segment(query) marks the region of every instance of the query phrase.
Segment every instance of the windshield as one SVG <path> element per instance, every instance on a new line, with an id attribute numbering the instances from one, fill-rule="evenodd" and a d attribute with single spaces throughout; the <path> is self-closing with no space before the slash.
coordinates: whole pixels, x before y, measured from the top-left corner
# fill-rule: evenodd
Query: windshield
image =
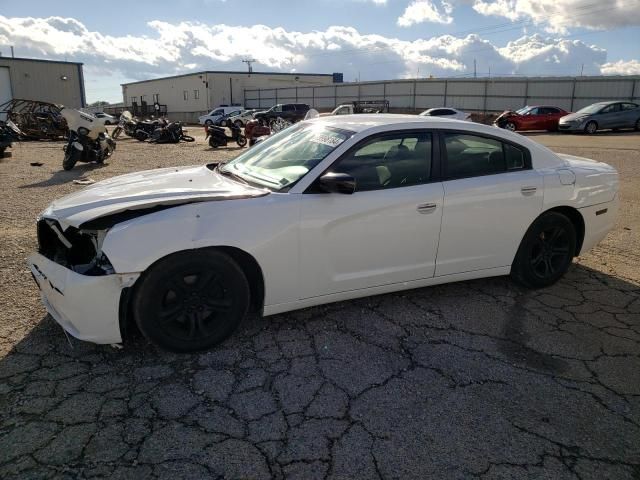
<path id="1" fill-rule="evenodd" d="M 343 142 L 352 136 L 354 132 L 335 128 L 316 123 L 295 125 L 284 130 L 253 147 L 220 169 L 221 173 L 232 173 L 250 183 L 259 185 L 275 191 L 279 191 L 289 188 L 319 163 Z"/>
<path id="2" fill-rule="evenodd" d="M 520 109 L 515 112 L 516 113 L 520 115 L 524 115 L 531 111 L 533 107 L 532 107 L 527 106 Z"/>
<path id="3" fill-rule="evenodd" d="M 603 107 L 603 105 L 601 104 L 592 104 L 577 111 L 576 113 L 585 114 L 591 114 L 599 112 Z"/>

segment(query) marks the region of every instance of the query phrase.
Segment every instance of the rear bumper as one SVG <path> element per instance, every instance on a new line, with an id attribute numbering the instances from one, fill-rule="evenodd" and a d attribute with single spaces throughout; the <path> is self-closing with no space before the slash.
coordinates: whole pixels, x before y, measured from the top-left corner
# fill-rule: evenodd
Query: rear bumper
<path id="1" fill-rule="evenodd" d="M 29 257 L 27 263 L 40 290 L 42 301 L 49 314 L 71 335 L 81 340 L 102 344 L 120 343 L 122 339 L 119 322 L 119 310 L 121 294 L 124 288 L 132 285 L 140 274 L 92 276 L 81 275 L 50 260 L 37 252 Z"/>
<path id="2" fill-rule="evenodd" d="M 582 208 L 579 209 L 585 223 L 585 236 L 580 254 L 587 252 L 603 240 L 611 229 L 614 228 L 619 202 L 617 193 L 613 201 Z"/>

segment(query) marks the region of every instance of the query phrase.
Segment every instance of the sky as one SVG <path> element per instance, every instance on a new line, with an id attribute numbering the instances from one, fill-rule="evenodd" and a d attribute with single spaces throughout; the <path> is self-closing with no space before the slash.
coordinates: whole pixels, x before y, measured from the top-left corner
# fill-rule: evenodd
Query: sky
<path id="1" fill-rule="evenodd" d="M 144 0 L 99 4 L 75 1 L 58 2 L 33 0 L 22 2 L 0 0 L 0 54 L 10 56 L 10 46 L 14 46 L 15 56 L 83 62 L 87 100 L 122 101 L 120 83 L 204 70 L 247 70 L 242 59 L 254 58 L 253 70 L 307 73 L 343 72 L 345 81 L 408 78 L 474 76 L 489 76 L 615 75 L 640 74 L 640 0 L 269 0 L 186 0 L 169 2 Z"/>

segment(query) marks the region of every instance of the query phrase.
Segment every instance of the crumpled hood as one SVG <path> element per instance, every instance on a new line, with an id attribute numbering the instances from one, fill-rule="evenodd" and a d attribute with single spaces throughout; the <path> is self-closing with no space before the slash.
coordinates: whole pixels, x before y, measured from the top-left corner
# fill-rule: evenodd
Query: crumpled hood
<path id="1" fill-rule="evenodd" d="M 78 227 L 84 222 L 119 212 L 163 205 L 177 205 L 195 202 L 238 199 L 263 196 L 269 194 L 268 190 L 256 188 L 233 181 L 205 166 L 175 167 L 138 172 L 115 177 L 96 183 L 77 192 L 56 200 L 42 213 L 43 217 L 56 219 L 64 231 L 70 226 Z"/>
<path id="2" fill-rule="evenodd" d="M 585 119 L 590 116 L 589 114 L 577 113 L 571 113 L 562 117 L 561 117 L 560 121 L 563 122 L 580 121 Z"/>

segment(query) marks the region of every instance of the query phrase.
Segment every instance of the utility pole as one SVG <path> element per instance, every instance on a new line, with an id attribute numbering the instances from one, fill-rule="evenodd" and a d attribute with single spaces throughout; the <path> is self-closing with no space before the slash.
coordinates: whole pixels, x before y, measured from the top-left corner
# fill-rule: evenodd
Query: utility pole
<path id="1" fill-rule="evenodd" d="M 474 57 L 474 78 L 477 78 L 476 61 L 476 60 Z"/>
<path id="2" fill-rule="evenodd" d="M 581 70 L 580 75 L 582 78 L 583 74 L 584 68 L 584 63 L 581 64 Z"/>
<path id="3" fill-rule="evenodd" d="M 253 73 L 252 64 L 253 63 L 257 61 L 254 59 L 243 59 L 242 61 L 243 63 L 247 63 L 248 67 L 248 73 Z"/>
<path id="4" fill-rule="evenodd" d="M 15 57 L 14 52 L 14 46 L 12 46 L 10 47 L 11 53 L 11 57 L 13 58 Z"/>

